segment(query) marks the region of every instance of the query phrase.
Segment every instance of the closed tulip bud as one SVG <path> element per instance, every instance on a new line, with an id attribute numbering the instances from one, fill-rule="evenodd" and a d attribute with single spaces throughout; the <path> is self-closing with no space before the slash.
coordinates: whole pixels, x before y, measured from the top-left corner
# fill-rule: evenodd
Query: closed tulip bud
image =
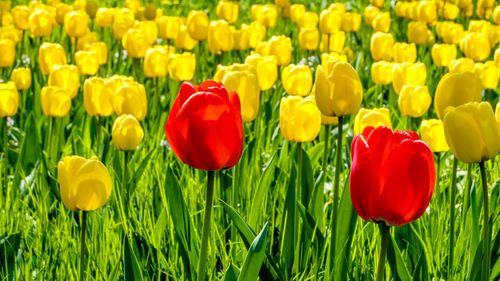
<path id="1" fill-rule="evenodd" d="M 425 22 L 419 22 L 413 21 L 408 24 L 408 29 L 407 34 L 408 38 L 408 42 L 420 45 L 426 45 L 429 41 L 429 33 L 431 33 L 427 26 Z"/>
<path id="2" fill-rule="evenodd" d="M 306 96 L 310 93 L 313 81 L 312 70 L 306 65 L 298 65 L 290 64 L 284 68 L 282 74 L 281 79 L 284 88 L 287 93 L 291 95 Z"/>
<path id="3" fill-rule="evenodd" d="M 234 40 L 231 28 L 228 23 L 223 20 L 218 20 L 220 21 L 215 21 L 211 22 L 208 31 L 208 44 L 210 52 L 214 54 L 219 54 L 222 52 L 226 52 L 232 50 L 234 47 Z"/>
<path id="4" fill-rule="evenodd" d="M 381 12 L 377 15 L 376 15 L 372 22 L 372 26 L 375 31 L 377 32 L 381 32 L 385 33 L 389 32 L 391 23 L 390 13 L 388 12 Z"/>
<path id="5" fill-rule="evenodd" d="M 12 41 L 7 39 L 5 40 L 0 40 L 0 53 L 2 54 L 0 57 L 0 67 L 9 67 L 13 65 L 15 57 L 15 43 Z"/>
<path id="6" fill-rule="evenodd" d="M 375 108 L 371 109 L 361 108 L 355 118 L 353 130 L 354 130 L 354 136 L 362 133 L 366 127 L 372 127 L 376 128 L 380 126 L 385 126 L 392 129 L 392 124 L 390 116 L 389 108 Z"/>
<path id="7" fill-rule="evenodd" d="M 124 10 L 117 11 L 114 15 L 112 27 L 114 38 L 117 39 L 121 40 L 127 31 L 133 27 L 135 19 L 133 13 L 132 13 L 128 10 L 124 9 Z"/>
<path id="8" fill-rule="evenodd" d="M 29 18 L 30 34 L 33 37 L 47 37 L 51 35 L 53 26 L 51 17 L 50 13 L 46 10 L 42 9 L 35 9 L 31 14 Z"/>
<path id="9" fill-rule="evenodd" d="M 194 75 L 195 70 L 196 66 L 196 58 L 195 54 L 184 52 L 186 53 L 180 54 L 176 54 L 170 55 L 168 63 L 168 71 L 171 78 L 177 81 L 184 81 L 192 79 Z"/>
<path id="10" fill-rule="evenodd" d="M 249 42 L 250 44 L 251 33 L 251 29 L 248 25 L 244 24 L 242 24 L 240 30 L 236 30 L 233 26 L 231 26 L 234 42 L 234 49 L 237 50 L 245 50 L 249 48 L 250 47 Z"/>
<path id="11" fill-rule="evenodd" d="M 125 114 L 129 114 L 134 116 L 137 120 L 142 121 L 146 117 L 147 111 L 147 98 L 144 86 L 136 81 L 125 83 L 119 88 L 114 97 L 114 107 L 115 111 L 118 116 Z"/>
<path id="12" fill-rule="evenodd" d="M 440 14 L 444 19 L 449 20 L 456 20 L 460 12 L 460 10 L 458 6 L 452 3 L 448 2 L 444 2 L 444 4 L 443 8 L 437 10 L 439 11 L 437 12 L 441 11 Z"/>
<path id="13" fill-rule="evenodd" d="M 324 115 L 331 116 L 340 116 L 351 115 L 357 112 L 360 108 L 363 96 L 363 88 L 359 77 L 355 69 L 349 63 L 338 61 L 329 61 L 325 70 L 320 66 L 317 67 L 316 74 L 315 93 L 316 91 L 316 102 L 319 109 Z"/>
<path id="14" fill-rule="evenodd" d="M 64 26 L 67 33 L 70 37 L 80 37 L 84 35 L 87 31 L 88 27 L 89 19 L 88 15 L 83 11 L 71 11 L 73 12 L 68 12 L 65 16 Z"/>
<path id="15" fill-rule="evenodd" d="M 15 84 L 17 89 L 20 90 L 24 90 L 28 89 L 31 85 L 32 77 L 31 73 L 31 69 L 22 67 L 23 68 L 17 68 L 12 71 L 12 80 Z"/>
<path id="16" fill-rule="evenodd" d="M 493 61 L 488 61 L 484 63 L 476 63 L 475 66 L 475 72 L 481 81 L 482 88 L 485 89 L 494 89 L 497 87 L 499 80 L 499 72 L 497 67 Z"/>
<path id="17" fill-rule="evenodd" d="M 370 4 L 375 6 L 379 8 L 383 8 L 384 4 L 384 0 L 370 0 Z"/>
<path id="18" fill-rule="evenodd" d="M 294 4 L 292 5 L 291 6 L 291 18 L 292 22 L 297 23 L 299 22 L 302 16 L 306 13 L 306 9 L 305 5 L 301 4 Z"/>
<path id="19" fill-rule="evenodd" d="M 276 57 L 272 56 L 262 56 L 256 53 L 254 53 L 246 58 L 245 63 L 253 66 L 257 74 L 258 81 L 260 88 L 262 91 L 270 89 L 274 84 L 277 79 L 278 75 L 277 61 Z"/>
<path id="20" fill-rule="evenodd" d="M 346 40 L 346 36 L 344 31 L 340 31 L 329 35 L 323 34 L 322 37 L 321 45 L 320 46 L 320 50 L 324 52 L 331 52 L 342 53 L 344 49 L 344 45 Z"/>
<path id="21" fill-rule="evenodd" d="M 113 12 L 111 9 L 107 8 L 99 8 L 96 13 L 95 21 L 98 26 L 104 28 L 106 28 L 110 27 L 113 21 Z"/>
<path id="22" fill-rule="evenodd" d="M 65 19 L 66 14 L 67 14 L 72 11 L 73 11 L 73 7 L 71 5 L 64 3 L 59 3 L 55 6 L 56 8 L 56 21 L 58 25 L 64 25 Z"/>
<path id="23" fill-rule="evenodd" d="M 108 50 L 107 46 L 105 42 L 93 42 L 95 43 L 88 44 L 85 48 L 85 50 L 90 52 L 94 52 L 97 54 L 99 66 L 100 65 L 106 64 L 108 57 Z"/>
<path id="24" fill-rule="evenodd" d="M 145 57 L 146 53 L 150 46 L 150 45 L 147 41 L 146 35 L 138 29 L 131 29 L 122 37 L 122 44 L 127 53 L 128 56 L 134 58 L 141 58 Z"/>
<path id="25" fill-rule="evenodd" d="M 422 116 L 427 111 L 431 104 L 432 100 L 428 90 L 427 86 L 404 85 L 399 96 L 398 103 L 399 108 L 402 115 L 413 117 L 417 118 Z"/>
<path id="26" fill-rule="evenodd" d="M 461 161 L 465 163 L 471 163 L 485 161 L 491 159 L 497 155 L 500 149 L 500 128 L 494 114 L 490 102 L 471 102 L 455 107 L 451 106 L 446 108 L 443 121 L 446 140 L 453 154 Z"/>
<path id="27" fill-rule="evenodd" d="M 444 75 L 439 82 L 436 89 L 434 97 L 434 107 L 439 119 L 443 120 L 445 113 L 445 109 L 449 106 L 456 107 L 469 102 L 477 102 L 481 101 L 481 82 L 475 74 L 468 72 L 463 73 L 449 73 Z"/>
<path id="28" fill-rule="evenodd" d="M 279 119 L 280 129 L 283 136 L 287 141 L 300 142 L 309 142 L 315 139 L 319 134 L 321 126 L 321 114 L 316 105 L 312 97 L 308 97 L 304 98 L 296 96 L 288 96 L 282 98 L 280 104 L 280 117 Z"/>
<path id="29" fill-rule="evenodd" d="M 292 46 L 291 39 L 286 36 L 282 35 L 280 36 L 274 36 L 270 38 L 267 44 L 267 50 L 266 54 L 276 56 L 277 60 L 279 66 L 286 65 L 290 64 L 292 53 Z"/>
<path id="30" fill-rule="evenodd" d="M 93 51 L 79 51 L 75 53 L 75 60 L 76 64 L 78 67 L 79 72 L 84 75 L 95 75 L 99 69 L 100 64 L 99 63 L 99 58 L 97 53 Z"/>
<path id="31" fill-rule="evenodd" d="M 394 38 L 392 34 L 388 33 L 384 33 L 376 32 L 371 36 L 370 45 L 370 50 L 372 58 L 376 61 L 381 60 L 389 61 L 392 59 L 393 55 Z"/>
<path id="32" fill-rule="evenodd" d="M 410 3 L 406 1 L 397 1 L 395 5 L 395 12 L 397 17 L 400 18 L 408 18 L 409 15 Z"/>
<path id="33" fill-rule="evenodd" d="M 63 161 L 58 163 L 58 174 L 60 186 L 60 195 L 64 205 L 68 209 L 74 211 L 82 210 L 85 211 L 92 211 L 100 208 L 105 205 L 111 195 L 112 187 L 112 183 L 111 178 L 107 169 L 101 161 L 95 156 L 89 159 L 78 156 L 66 156 Z"/>
<path id="34" fill-rule="evenodd" d="M 346 12 L 346 6 L 342 3 L 339 2 L 335 3 L 331 3 L 328 7 L 328 9 L 334 12 L 336 12 L 342 14 Z"/>
<path id="35" fill-rule="evenodd" d="M 69 95 L 73 98 L 75 97 L 78 91 L 80 82 L 79 81 L 79 72 L 77 67 L 73 65 L 55 65 L 52 69 L 49 76 L 48 82 L 49 86 L 54 86 L 68 91 Z"/>
<path id="36" fill-rule="evenodd" d="M 469 33 L 464 37 L 460 43 L 460 48 L 467 57 L 475 61 L 482 61 L 488 58 L 490 54 L 491 48 L 490 43 L 488 38 L 485 34 L 477 33 Z"/>
<path id="37" fill-rule="evenodd" d="M 39 62 L 40 68 L 43 74 L 48 75 L 52 69 L 54 65 L 66 65 L 66 56 L 65 52 L 63 48 L 60 44 L 56 43 L 45 43 L 40 46 L 39 51 Z"/>
<path id="38" fill-rule="evenodd" d="M 147 52 L 145 57 L 144 64 L 144 73 L 146 77 L 164 77 L 167 75 L 168 57 L 168 53 L 164 49 L 160 48 L 150 48 Z"/>
<path id="39" fill-rule="evenodd" d="M 192 50 L 198 43 L 198 41 L 192 38 L 187 31 L 187 27 L 183 25 L 180 29 L 178 35 L 175 40 L 175 47 L 179 49 L 188 50 Z"/>
<path id="40" fill-rule="evenodd" d="M 433 61 L 434 64 L 440 67 L 450 66 L 452 61 L 456 58 L 457 54 L 457 50 L 455 45 L 449 44 L 434 44 L 432 48 L 431 53 Z"/>
<path id="41" fill-rule="evenodd" d="M 405 62 L 408 63 L 413 63 L 416 61 L 417 57 L 417 52 L 416 45 L 412 43 L 406 43 L 398 42 L 393 44 L 393 57 L 395 62 L 397 63 L 401 63 Z"/>
<path id="42" fill-rule="evenodd" d="M 232 24 L 236 22 L 238 18 L 239 10 L 239 2 L 220 0 L 217 5 L 216 10 L 217 15 L 220 19 L 224 20 L 230 24 Z"/>
<path id="43" fill-rule="evenodd" d="M 197 10 L 191 10 L 188 15 L 186 22 L 187 28 L 188 33 L 193 39 L 201 41 L 202 40 L 206 40 L 208 35 L 208 28 L 210 23 L 207 15 L 205 12 Z"/>
<path id="44" fill-rule="evenodd" d="M 417 11 L 417 19 L 422 22 L 424 22 L 428 24 L 432 24 L 436 22 L 437 20 L 437 10 L 436 5 L 434 1 L 421 1 L 418 6 Z"/>
<path id="45" fill-rule="evenodd" d="M 125 151 L 131 151 L 135 150 L 142 140 L 144 136 L 144 132 L 140 124 L 137 120 L 133 115 L 120 115 L 115 121 L 112 130 L 112 137 L 113 143 L 118 150 Z"/>
<path id="46" fill-rule="evenodd" d="M 258 21 L 263 25 L 266 27 L 274 27 L 276 24 L 278 16 L 278 8 L 276 5 L 272 4 L 267 4 L 263 5 L 259 4 L 254 4 L 251 8 L 252 18 L 257 21 Z"/>
<path id="47" fill-rule="evenodd" d="M 452 61 L 449 67 L 449 72 L 452 73 L 462 73 L 469 72 L 474 73 L 475 71 L 475 65 L 474 61 L 468 58 L 464 57 L 463 57 L 456 60 L 452 60 Z"/>
<path id="48" fill-rule="evenodd" d="M 361 23 L 361 14 L 352 12 L 350 12 L 342 15 L 342 17 L 341 30 L 347 32 L 356 32 L 360 29 Z"/>
<path id="49" fill-rule="evenodd" d="M 401 64 L 394 64 L 393 69 L 393 87 L 396 93 L 399 95 L 403 86 L 408 85 L 421 86 L 425 85 L 427 74 L 426 68 L 425 64 L 421 63 L 415 63 L 411 64 L 407 63 L 403 63 Z"/>
<path id="50" fill-rule="evenodd" d="M 159 27 L 159 31 L 160 37 L 164 39 L 175 40 L 177 37 L 180 31 L 181 25 L 182 27 L 185 23 L 185 18 L 180 17 L 168 16 L 163 16 L 165 17 L 161 17 L 158 23 Z"/>
<path id="51" fill-rule="evenodd" d="M 19 95 L 14 82 L 8 82 L 6 83 L 0 83 L 0 117 L 12 116 L 16 114 L 18 110 L 19 99 Z"/>
<path id="52" fill-rule="evenodd" d="M 306 11 L 303 16 L 299 19 L 298 24 L 299 28 L 308 27 L 316 27 L 318 23 L 319 19 L 319 18 L 317 13 L 313 12 Z"/>
<path id="53" fill-rule="evenodd" d="M 428 119 L 430 120 L 425 120 L 421 122 L 420 131 L 421 139 L 430 147 L 431 151 L 436 153 L 441 152 L 445 152 L 449 150 L 449 147 L 446 141 L 444 131 L 444 127 L 442 121 L 438 119 Z"/>
<path id="54" fill-rule="evenodd" d="M 267 31 L 265 26 L 258 22 L 259 21 L 255 21 L 251 23 L 249 27 L 250 31 L 249 46 L 252 48 L 256 48 L 259 43 L 263 41 L 266 36 Z"/>
<path id="55" fill-rule="evenodd" d="M 393 79 L 392 75 L 393 69 L 393 64 L 389 62 L 383 61 L 378 61 L 380 62 L 376 62 L 371 65 L 371 77 L 373 82 L 378 85 L 387 85 L 392 83 L 392 79 Z"/>
<path id="56" fill-rule="evenodd" d="M 13 7 L 11 12 L 14 20 L 14 24 L 17 29 L 26 30 L 30 28 L 29 22 L 29 18 L 31 13 L 30 9 L 25 5 L 18 5 L 14 7 Z"/>
<path id="57" fill-rule="evenodd" d="M 85 80 L 83 93 L 84 97 L 84 105 L 86 110 L 89 115 L 94 116 L 99 116 L 104 117 L 112 115 L 114 111 L 113 104 L 113 98 L 114 92 L 111 91 L 111 87 L 105 85 L 105 80 L 101 78 L 97 77 L 93 77 Z"/>
<path id="58" fill-rule="evenodd" d="M 71 107 L 71 96 L 68 90 L 63 89 L 56 86 L 47 86 L 42 88 L 41 94 L 41 98 L 42 110 L 45 115 L 53 117 L 63 117 L 68 114 Z"/>
<path id="59" fill-rule="evenodd" d="M 328 9 L 326 9 L 321 12 L 320 17 L 320 29 L 323 34 L 330 34 L 335 32 L 340 31 L 341 26 L 342 22 L 342 16 L 340 13 L 336 13 Z"/>
<path id="60" fill-rule="evenodd" d="M 301 28 L 299 32 L 299 38 L 298 36 L 299 44 L 300 48 L 304 50 L 315 50 L 318 48 L 319 40 L 319 33 L 318 29 L 314 27 L 315 28 Z"/>
<path id="61" fill-rule="evenodd" d="M 370 5 L 364 8 L 364 15 L 365 23 L 370 26 L 372 26 L 373 21 L 378 14 L 380 13 L 380 9 L 375 6 Z"/>

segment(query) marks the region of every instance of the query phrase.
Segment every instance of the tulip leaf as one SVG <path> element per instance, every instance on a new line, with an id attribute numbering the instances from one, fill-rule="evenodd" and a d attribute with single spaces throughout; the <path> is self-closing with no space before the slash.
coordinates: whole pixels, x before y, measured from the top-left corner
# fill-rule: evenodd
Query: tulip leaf
<path id="1" fill-rule="evenodd" d="M 237 281 L 239 273 L 240 273 L 239 269 L 236 267 L 231 263 L 225 273 L 223 281 Z"/>
<path id="2" fill-rule="evenodd" d="M 270 185 L 273 178 L 275 165 L 276 165 L 276 161 L 277 157 L 275 153 L 272 157 L 263 173 L 260 178 L 259 183 L 253 197 L 251 209 L 249 216 L 249 224 L 251 228 L 256 228 L 258 223 L 259 218 L 262 218 L 262 210 L 263 206 L 267 200 L 266 200 Z"/>
<path id="3" fill-rule="evenodd" d="M 142 271 L 135 252 L 129 241 L 129 237 L 124 237 L 123 254 L 123 267 L 124 281 L 139 281 L 143 280 Z"/>
<path id="4" fill-rule="evenodd" d="M 128 185 L 130 189 L 130 194 L 133 194 L 135 190 L 137 187 L 137 183 L 140 182 L 140 178 L 143 176 L 145 169 L 149 167 L 149 163 L 152 157 L 158 154 L 156 149 L 152 151 L 146 154 L 146 155 L 142 160 L 140 164 L 137 169 L 138 170 L 135 170 L 133 178 L 128 181 Z"/>
<path id="5" fill-rule="evenodd" d="M 257 236 L 252 243 L 249 249 L 242 268 L 237 281 L 256 281 L 258 277 L 261 266 L 265 257 L 266 244 L 267 232 L 268 225 L 267 222 L 262 231 Z"/>
<path id="6" fill-rule="evenodd" d="M 323 248 L 325 238 L 324 237 L 321 231 L 317 225 L 317 224 L 312 216 L 299 201 L 297 204 L 297 209 L 302 218 L 304 229 L 305 229 L 308 236 L 307 240 L 310 241 L 312 236 L 315 235 L 315 239 L 312 241 L 319 243 L 319 248 Z"/>
<path id="7" fill-rule="evenodd" d="M 314 187 L 314 183 L 313 170 L 310 159 L 309 159 L 308 155 L 305 150 L 301 148 L 303 150 L 302 153 L 302 169 L 301 186 L 300 190 L 302 191 L 301 198 L 301 200 L 304 206 L 308 206 Z"/>
<path id="8" fill-rule="evenodd" d="M 289 179 L 285 202 L 284 212 L 283 216 L 285 217 L 284 221 L 284 225 L 282 226 L 283 232 L 283 236 L 282 257 L 286 268 L 291 268 L 294 258 L 298 229 L 297 231 L 296 203 L 297 199 L 296 190 L 296 169 L 292 167 L 291 175 Z"/>
<path id="9" fill-rule="evenodd" d="M 20 257 L 21 234 L 19 233 L 11 235 L 0 237 L 0 274 L 3 278 L 7 277 L 6 281 L 7 280 L 16 280 L 15 275 L 16 264 L 18 264 Z"/>
<path id="10" fill-rule="evenodd" d="M 397 244 L 391 234 L 390 236 L 387 252 L 387 260 L 395 277 L 398 279 L 395 280 L 407 281 L 411 280 L 410 274 L 404 262 L 404 260 L 400 251 Z"/>
<path id="11" fill-rule="evenodd" d="M 425 253 L 422 253 L 415 268 L 413 275 L 413 281 L 428 281 L 429 279 L 429 274 L 427 266 L 426 256 Z"/>
<path id="12" fill-rule="evenodd" d="M 492 242 L 492 248 L 491 246 L 492 251 L 491 255 L 492 259 L 491 262 L 492 266 L 490 279 L 495 280 L 499 280 L 500 278 L 500 234 L 497 232 L 496 236 Z"/>
<path id="13" fill-rule="evenodd" d="M 26 119 L 25 135 L 22 141 L 21 148 L 18 159 L 18 165 L 23 169 L 25 174 L 30 174 L 40 156 L 40 145 L 41 141 L 39 131 L 36 125 L 36 121 L 34 117 L 33 113 L 30 113 L 27 120 Z"/>

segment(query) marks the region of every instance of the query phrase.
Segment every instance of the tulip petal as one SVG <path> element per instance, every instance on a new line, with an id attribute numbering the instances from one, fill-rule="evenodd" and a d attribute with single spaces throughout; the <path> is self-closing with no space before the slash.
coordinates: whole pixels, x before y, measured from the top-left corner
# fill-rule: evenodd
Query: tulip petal
<path id="1" fill-rule="evenodd" d="M 89 160 L 77 171 L 74 184 L 75 190 L 75 205 L 79 210 L 90 211 L 95 210 L 103 206 L 107 201 L 111 194 L 112 184 L 110 175 L 105 166 L 99 160 Z"/>
<path id="2" fill-rule="evenodd" d="M 357 213 L 364 219 L 371 222 L 369 207 L 373 199 L 369 196 L 370 191 L 378 189 L 377 182 L 372 180 L 375 176 L 373 169 L 373 159 L 368 144 L 362 135 L 356 135 L 352 143 L 352 163 L 350 175 L 350 190 L 353 206 Z"/>

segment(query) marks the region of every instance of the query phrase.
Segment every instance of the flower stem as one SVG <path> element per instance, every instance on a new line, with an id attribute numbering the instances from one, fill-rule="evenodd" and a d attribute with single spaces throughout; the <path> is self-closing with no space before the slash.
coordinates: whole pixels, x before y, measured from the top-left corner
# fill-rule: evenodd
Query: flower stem
<path id="1" fill-rule="evenodd" d="M 305 199 L 305 188 L 303 188 L 302 183 L 302 157 L 303 159 L 302 152 L 302 144 L 303 143 L 299 142 L 297 144 L 297 160 L 298 170 L 297 181 L 297 188 L 301 195 L 301 201 L 304 205 Z"/>
<path id="2" fill-rule="evenodd" d="M 449 238 L 450 242 L 449 246 L 448 267 L 448 280 L 453 280 L 453 267 L 454 251 L 454 247 L 455 219 L 455 215 L 456 185 L 456 181 L 458 164 L 458 160 L 455 156 L 454 158 L 452 174 L 452 180 L 450 188 L 450 206 L 449 204 L 450 212 L 450 236 Z"/>
<path id="3" fill-rule="evenodd" d="M 96 154 L 99 159 L 101 159 L 100 153 L 101 141 L 102 118 L 103 117 L 99 116 L 97 118 L 97 131 L 96 148 Z"/>
<path id="4" fill-rule="evenodd" d="M 324 146 L 324 152 L 322 165 L 323 181 L 323 188 L 326 182 L 326 177 L 328 157 L 329 139 L 330 130 L 330 126 L 329 125 L 325 125 L 325 129 Z"/>
<path id="5" fill-rule="evenodd" d="M 483 186 L 483 207 L 484 211 L 483 218 L 484 221 L 483 238 L 484 254 L 483 259 L 483 263 L 482 280 L 489 280 L 490 270 L 490 236 L 489 217 L 488 186 L 484 161 L 479 163 L 481 174 Z"/>
<path id="6" fill-rule="evenodd" d="M 337 212 L 338 204 L 340 175 L 342 164 L 342 140 L 343 120 L 343 116 L 338 116 L 338 132 L 337 139 L 336 158 L 335 177 L 333 193 L 333 204 L 332 213 L 333 211 L 332 220 L 331 232 L 330 251 L 330 262 L 332 273 L 335 272 L 334 267 L 335 262 L 336 244 L 337 219 Z"/>
<path id="7" fill-rule="evenodd" d="M 198 267 L 198 276 L 197 281 L 204 281 L 205 279 L 206 264 L 207 260 L 208 243 L 208 239 L 210 234 L 210 230 L 211 214 L 213 202 L 214 177 L 214 171 L 208 171 L 207 178 L 207 188 L 206 197 L 204 218 L 202 234 L 202 241 L 200 253 L 200 257 Z"/>
<path id="8" fill-rule="evenodd" d="M 390 231 L 390 227 L 388 226 L 384 223 L 382 223 L 381 225 L 380 223 L 381 239 L 381 247 L 380 252 L 377 269 L 376 281 L 382 281 L 384 278 L 384 270 L 386 254 L 387 250 Z"/>
<path id="9" fill-rule="evenodd" d="M 122 192 L 124 193 L 124 203 L 125 215 L 125 219 L 128 220 L 129 206 L 129 199 L 128 180 L 128 164 L 130 156 L 130 152 L 125 150 L 124 155 L 125 153 L 124 158 L 123 174 L 122 182 L 123 188 Z"/>
<path id="10" fill-rule="evenodd" d="M 82 225 L 81 238 L 80 257 L 80 276 L 79 280 L 82 281 L 84 280 L 84 276 L 85 270 L 84 271 L 85 263 L 85 250 L 86 250 L 85 246 L 85 242 L 86 224 L 87 213 L 86 211 L 82 211 L 82 222 L 81 227 Z"/>

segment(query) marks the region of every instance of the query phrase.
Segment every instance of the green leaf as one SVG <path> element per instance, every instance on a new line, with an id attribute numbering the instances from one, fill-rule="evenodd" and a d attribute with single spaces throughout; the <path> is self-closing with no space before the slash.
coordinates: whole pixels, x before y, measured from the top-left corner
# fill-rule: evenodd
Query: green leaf
<path id="1" fill-rule="evenodd" d="M 139 281 L 143 280 L 142 272 L 136 255 L 129 241 L 129 237 L 125 237 L 124 241 L 123 250 L 123 265 L 124 281 Z"/>
<path id="2" fill-rule="evenodd" d="M 240 270 L 236 267 L 231 263 L 225 273 L 223 281 L 237 281 Z"/>
<path id="3" fill-rule="evenodd" d="M 425 281 L 429 280 L 429 275 L 427 265 L 426 257 L 425 253 L 422 253 L 416 266 L 414 272 L 413 277 L 413 281 Z"/>
<path id="4" fill-rule="evenodd" d="M 397 244 L 391 234 L 390 239 L 388 244 L 387 255 L 387 260 L 389 264 L 394 275 L 398 277 L 396 280 L 407 281 L 411 281 L 410 273 L 409 273 Z"/>
<path id="5" fill-rule="evenodd" d="M 15 280 L 15 274 L 14 274 L 17 262 L 20 257 L 19 253 L 21 242 L 21 234 L 17 233 L 0 238 L 0 274 L 3 278 L 7 276 L 9 281 L 11 280 Z"/>
<path id="6" fill-rule="evenodd" d="M 296 213 L 296 203 L 297 199 L 296 190 L 296 170 L 293 166 L 291 174 L 289 179 L 285 202 L 284 211 L 284 224 L 282 227 L 283 231 L 282 252 L 282 258 L 286 268 L 290 268 L 292 267 L 295 251 L 295 245 L 296 245 L 298 229 L 296 221 L 297 220 Z"/>
<path id="7" fill-rule="evenodd" d="M 304 149 L 303 148 L 302 155 L 302 166 L 301 189 L 302 193 L 301 196 L 301 200 L 304 206 L 308 206 L 311 197 L 314 189 L 314 183 L 313 170 L 310 159 L 309 159 L 308 155 Z"/>
<path id="8" fill-rule="evenodd" d="M 36 163 L 39 159 L 41 154 L 40 145 L 41 141 L 39 131 L 36 125 L 36 121 L 34 117 L 33 113 L 30 113 L 26 121 L 25 134 L 21 146 L 21 148 L 18 160 L 18 167 L 22 167 L 25 174 L 30 174 Z"/>
<path id="9" fill-rule="evenodd" d="M 276 164 L 276 152 L 272 157 L 263 173 L 260 178 L 259 183 L 253 197 L 251 209 L 249 216 L 249 224 L 251 228 L 256 228 L 258 223 L 259 218 L 262 218 L 262 208 L 266 201 L 266 198 L 271 184 L 271 180 L 273 179 L 274 172 L 274 168 Z"/>
<path id="10" fill-rule="evenodd" d="M 128 187 L 129 185 L 130 190 L 130 194 L 132 194 L 135 190 L 137 186 L 137 183 L 140 182 L 140 178 L 143 176 L 145 169 L 149 167 L 149 163 L 152 157 L 153 156 L 157 155 L 157 154 L 156 150 L 154 150 L 150 152 L 146 154 L 146 155 L 142 160 L 139 166 L 135 172 L 133 178 L 129 180 Z"/>
<path id="11" fill-rule="evenodd" d="M 255 239 L 256 234 L 244 220 L 236 210 L 220 199 L 218 199 L 226 213 L 230 218 L 240 233 L 244 243 L 246 247 L 249 247 L 251 242 L 249 242 Z"/>
<path id="12" fill-rule="evenodd" d="M 237 281 L 256 281 L 263 261 L 265 257 L 267 230 L 268 224 L 266 224 L 260 233 L 255 239 L 252 243 L 249 249 L 239 276 Z"/>

